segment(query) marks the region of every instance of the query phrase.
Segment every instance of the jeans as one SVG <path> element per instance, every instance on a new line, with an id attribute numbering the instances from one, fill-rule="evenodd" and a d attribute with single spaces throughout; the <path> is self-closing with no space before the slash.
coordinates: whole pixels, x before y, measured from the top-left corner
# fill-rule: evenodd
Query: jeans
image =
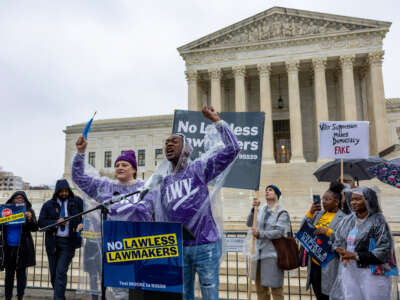
<path id="1" fill-rule="evenodd" d="M 184 300 L 194 300 L 194 285 L 195 275 L 197 271 L 199 279 L 202 297 L 203 300 L 218 300 L 219 278 L 219 269 L 220 265 L 219 260 L 221 256 L 221 240 L 215 241 L 217 242 L 194 246 L 184 246 L 183 249 L 184 281 Z"/>
<path id="2" fill-rule="evenodd" d="M 53 255 L 48 255 L 49 265 L 51 280 L 52 285 L 54 290 L 54 300 L 65 300 L 65 293 L 67 282 L 67 272 L 75 252 L 75 248 L 71 244 L 70 240 L 67 238 L 62 238 L 56 237 L 56 253 Z"/>
<path id="3" fill-rule="evenodd" d="M 17 269 L 17 257 L 18 247 L 10 246 L 6 246 L 5 249 L 5 300 L 11 300 L 13 295 L 14 280 L 15 272 L 17 275 L 17 296 L 19 300 L 23 299 L 25 287 L 26 287 L 27 279 L 26 272 L 26 268 L 21 268 Z"/>

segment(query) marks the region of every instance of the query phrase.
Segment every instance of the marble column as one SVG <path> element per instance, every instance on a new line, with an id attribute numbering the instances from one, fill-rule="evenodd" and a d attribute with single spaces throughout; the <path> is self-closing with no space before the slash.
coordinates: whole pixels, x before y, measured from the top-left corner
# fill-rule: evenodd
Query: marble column
<path id="1" fill-rule="evenodd" d="M 238 112 L 245 112 L 247 111 L 246 98 L 246 94 L 245 81 L 246 71 L 245 66 L 234 66 L 232 68 L 234 76 L 235 84 L 235 111 Z"/>
<path id="2" fill-rule="evenodd" d="M 221 83 L 222 73 L 221 69 L 212 69 L 208 71 L 210 72 L 209 73 L 211 85 L 211 105 L 217 112 L 221 112 L 222 110 L 222 104 Z"/>
<path id="3" fill-rule="evenodd" d="M 257 67 L 259 73 L 260 91 L 260 111 L 265 112 L 264 134 L 263 145 L 263 153 L 262 160 L 263 164 L 275 163 L 274 154 L 274 144 L 273 129 L 272 110 L 271 89 L 270 80 L 271 64 L 258 64 Z"/>
<path id="4" fill-rule="evenodd" d="M 374 131 L 375 141 L 373 141 L 375 145 L 375 151 L 375 155 L 379 154 L 379 152 L 389 147 L 389 140 L 387 124 L 386 103 L 384 93 L 384 88 L 382 72 L 382 62 L 384 51 L 376 51 L 368 54 L 369 73 L 370 79 L 370 93 L 369 98 L 372 116 L 372 124 L 370 124 L 370 128 Z"/>
<path id="5" fill-rule="evenodd" d="M 286 67 L 288 74 L 289 107 L 290 128 L 291 146 L 291 162 L 305 162 L 303 152 L 302 120 L 301 117 L 300 93 L 299 82 L 299 61 L 291 61 L 286 63 Z"/>
<path id="6" fill-rule="evenodd" d="M 357 121 L 358 119 L 357 114 L 356 97 L 354 79 L 353 67 L 353 63 L 355 56 L 353 55 L 349 55 L 345 56 L 341 56 L 339 60 L 341 68 L 342 74 L 343 99 L 343 103 L 344 121 Z"/>
<path id="7" fill-rule="evenodd" d="M 314 75 L 314 86 L 315 108 L 315 114 L 317 137 L 317 160 L 320 161 L 319 154 L 319 125 L 321 121 L 329 121 L 328 104 L 327 92 L 326 77 L 326 58 L 315 58 L 312 60 Z"/>
<path id="8" fill-rule="evenodd" d="M 199 94 L 198 75 L 197 71 L 185 71 L 186 78 L 188 83 L 188 110 L 200 110 L 201 106 L 200 108 Z"/>

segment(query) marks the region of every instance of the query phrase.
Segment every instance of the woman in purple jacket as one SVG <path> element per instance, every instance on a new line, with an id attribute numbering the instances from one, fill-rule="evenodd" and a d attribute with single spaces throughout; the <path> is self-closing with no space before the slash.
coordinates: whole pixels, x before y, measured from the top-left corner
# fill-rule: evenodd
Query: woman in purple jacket
<path id="1" fill-rule="evenodd" d="M 218 299 L 219 277 L 219 260 L 221 256 L 221 235 L 213 215 L 212 208 L 216 193 L 222 185 L 223 179 L 238 155 L 240 148 L 235 136 L 231 131 L 227 123 L 221 120 L 213 108 L 205 105 L 202 110 L 203 115 L 214 123 L 210 129 L 214 131 L 215 142 L 211 149 L 194 161 L 189 161 L 191 148 L 185 137 L 179 134 L 174 134 L 168 137 L 165 143 L 165 153 L 170 167 L 164 175 L 160 187 L 160 197 L 156 204 L 161 205 L 161 209 L 156 208 L 156 220 L 159 210 L 166 221 L 183 223 L 194 235 L 195 241 L 185 241 L 183 250 L 184 260 L 184 300 L 194 299 L 194 280 L 196 272 L 199 277 L 202 299 L 210 300 Z M 208 184 L 214 180 L 213 194 L 210 196 Z M 208 141 L 206 134 L 205 140 L 206 146 Z"/>
<path id="2" fill-rule="evenodd" d="M 114 168 L 116 180 L 112 180 L 106 177 L 92 176 L 85 172 L 85 154 L 87 142 L 82 135 L 76 142 L 77 152 L 73 158 L 72 167 L 72 179 L 76 186 L 88 196 L 100 203 L 110 200 L 113 196 L 127 194 L 131 193 L 136 191 L 144 185 L 144 181 L 136 179 L 137 169 L 137 165 L 135 153 L 133 150 L 124 151 L 116 160 L 114 164 Z M 113 204 L 109 208 L 108 220 L 133 221 L 151 221 L 153 218 L 153 205 L 149 198 L 140 199 L 139 193 L 130 198 Z"/>

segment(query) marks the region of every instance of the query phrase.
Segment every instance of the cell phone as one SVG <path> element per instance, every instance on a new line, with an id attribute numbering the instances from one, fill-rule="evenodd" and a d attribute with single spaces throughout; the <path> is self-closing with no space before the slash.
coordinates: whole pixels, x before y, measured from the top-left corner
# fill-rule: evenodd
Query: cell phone
<path id="1" fill-rule="evenodd" d="M 313 197 L 313 202 L 316 204 L 321 204 L 321 200 L 320 195 L 314 194 Z"/>

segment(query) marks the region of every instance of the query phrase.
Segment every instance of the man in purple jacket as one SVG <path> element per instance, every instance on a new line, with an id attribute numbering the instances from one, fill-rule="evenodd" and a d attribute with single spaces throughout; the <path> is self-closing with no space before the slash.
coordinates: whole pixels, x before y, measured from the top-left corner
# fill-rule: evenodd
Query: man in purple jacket
<path id="1" fill-rule="evenodd" d="M 165 143 L 166 158 L 171 164 L 170 172 L 163 179 L 160 186 L 161 207 L 167 221 L 184 223 L 195 236 L 195 241 L 186 241 L 183 248 L 184 260 L 184 300 L 194 299 L 194 280 L 196 272 L 198 273 L 202 295 L 202 299 L 218 299 L 219 277 L 219 261 L 221 254 L 221 237 L 212 213 L 212 205 L 207 184 L 223 172 L 233 163 L 239 152 L 240 148 L 236 138 L 229 128 L 227 123 L 221 120 L 213 108 L 205 105 L 202 110 L 203 115 L 212 122 L 220 136 L 223 146 L 219 151 L 215 151 L 204 155 L 192 162 L 188 161 L 191 148 L 187 143 L 184 136 L 178 134 L 174 134 L 168 137 Z"/>

